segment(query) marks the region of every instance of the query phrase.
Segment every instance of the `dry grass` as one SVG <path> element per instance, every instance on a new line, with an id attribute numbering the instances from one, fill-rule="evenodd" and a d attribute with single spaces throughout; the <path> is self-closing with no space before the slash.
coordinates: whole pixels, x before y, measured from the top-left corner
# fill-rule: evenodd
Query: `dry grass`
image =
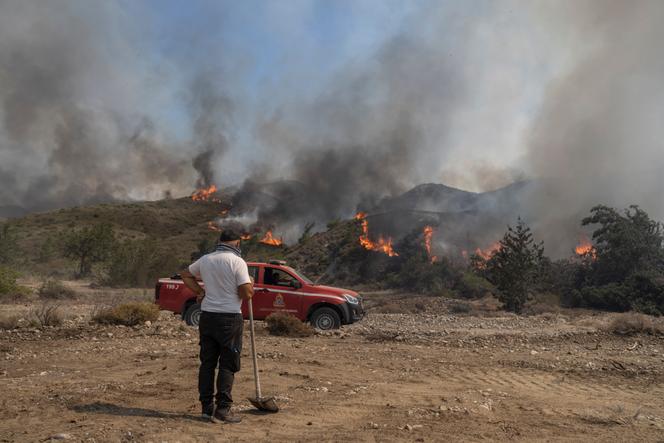
<path id="1" fill-rule="evenodd" d="M 52 279 L 47 279 L 49 280 L 44 281 L 38 290 L 38 296 L 43 299 L 54 300 L 71 299 L 76 298 L 77 294 L 76 291 L 65 285 L 60 281 Z"/>
<path id="2" fill-rule="evenodd" d="M 0 330 L 12 330 L 17 328 L 21 319 L 20 316 L 14 315 L 2 315 L 0 318 Z"/>
<path id="3" fill-rule="evenodd" d="M 158 306 L 152 303 L 138 302 L 130 302 L 111 307 L 107 307 L 95 308 L 92 314 L 92 321 L 101 324 L 106 324 L 132 326 L 138 325 L 149 321 L 153 322 L 157 320 L 159 316 L 159 310 Z"/>
<path id="4" fill-rule="evenodd" d="M 301 337 L 311 336 L 314 332 L 313 328 L 309 325 L 304 323 L 295 317 L 284 313 L 277 312 L 269 315 L 265 320 L 266 325 L 269 333 L 276 336 Z"/>
<path id="5" fill-rule="evenodd" d="M 59 308 L 59 305 L 47 304 L 43 304 L 36 307 L 31 310 L 31 316 L 36 319 L 37 322 L 40 327 L 53 326 L 60 326 L 63 322 L 63 316 Z"/>
<path id="6" fill-rule="evenodd" d="M 472 313 L 473 309 L 472 305 L 466 302 L 460 301 L 453 301 L 448 305 L 448 309 L 451 314 L 465 314 Z"/>
<path id="7" fill-rule="evenodd" d="M 601 410 L 589 410 L 582 414 L 580 414 L 580 418 L 584 421 L 591 424 L 608 426 L 623 425 L 631 425 L 638 417 L 640 413 L 640 407 L 633 413 L 628 412 L 622 404 L 615 404 L 607 407 Z"/>
<path id="8" fill-rule="evenodd" d="M 664 328 L 661 324 L 657 324 L 654 318 L 647 315 L 635 313 L 625 313 L 621 314 L 617 314 L 609 324 L 605 328 L 606 331 L 619 335 L 652 334 L 664 333 Z"/>

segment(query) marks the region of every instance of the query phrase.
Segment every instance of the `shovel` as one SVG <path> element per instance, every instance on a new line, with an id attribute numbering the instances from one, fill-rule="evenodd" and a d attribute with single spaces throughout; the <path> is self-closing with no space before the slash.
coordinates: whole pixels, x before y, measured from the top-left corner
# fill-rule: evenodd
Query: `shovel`
<path id="1" fill-rule="evenodd" d="M 255 343 L 254 322 L 253 315 L 252 298 L 247 299 L 250 321 L 250 330 L 254 377 L 255 382 L 256 396 L 255 398 L 248 398 L 248 399 L 254 407 L 261 411 L 275 413 L 279 411 L 279 408 L 275 401 L 274 397 L 262 397 L 257 363 L 257 357 Z"/>

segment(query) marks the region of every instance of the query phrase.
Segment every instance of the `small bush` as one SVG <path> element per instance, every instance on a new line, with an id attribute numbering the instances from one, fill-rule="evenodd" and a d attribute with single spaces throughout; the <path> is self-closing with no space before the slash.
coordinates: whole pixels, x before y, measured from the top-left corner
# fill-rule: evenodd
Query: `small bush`
<path id="1" fill-rule="evenodd" d="M 50 279 L 43 282 L 42 286 L 39 288 L 38 293 L 39 297 L 43 299 L 54 300 L 68 299 L 75 298 L 77 294 L 74 290 L 66 286 L 61 282 L 57 280 Z"/>
<path id="2" fill-rule="evenodd" d="M 157 320 L 159 316 L 159 309 L 157 305 L 145 302 L 131 302 L 111 307 L 99 308 L 94 311 L 92 317 L 92 321 L 102 324 L 133 326 L 149 321 L 153 322 Z"/>
<path id="3" fill-rule="evenodd" d="M 19 275 L 15 271 L 9 268 L 4 266 L 0 266 L 0 294 L 10 294 L 19 291 L 19 287 L 16 281 Z"/>
<path id="4" fill-rule="evenodd" d="M 309 325 L 304 323 L 295 317 L 285 313 L 276 312 L 269 315 L 265 320 L 268 331 L 271 335 L 279 336 L 300 337 L 304 337 L 312 335 L 314 332 L 313 328 Z"/>
<path id="5" fill-rule="evenodd" d="M 495 294 L 497 289 L 486 279 L 472 272 L 464 272 L 456 283 L 454 289 L 462 298 L 471 299 L 478 299 L 490 294 Z"/>
<path id="6" fill-rule="evenodd" d="M 580 296 L 584 306 L 603 310 L 622 311 L 626 311 L 630 310 L 631 289 L 625 285 L 616 283 L 612 283 L 602 286 L 588 286 L 581 289 Z"/>
<path id="7" fill-rule="evenodd" d="M 560 298 L 558 295 L 550 293 L 541 293 L 535 295 L 531 301 L 527 303 L 523 310 L 523 314 L 528 315 L 539 315 L 551 313 L 560 313 Z"/>
<path id="8" fill-rule="evenodd" d="M 36 319 L 38 324 L 40 327 L 53 326 L 60 326 L 63 321 L 63 317 L 61 313 L 58 305 L 53 305 L 45 304 L 35 308 L 31 312 L 32 316 Z"/>
<path id="9" fill-rule="evenodd" d="M 664 328 L 655 324 L 652 317 L 643 314 L 633 313 L 618 314 L 608 325 L 607 330 L 609 332 L 620 335 L 649 334 L 664 333 Z"/>
<path id="10" fill-rule="evenodd" d="M 15 315 L 4 315 L 0 317 L 0 329 L 5 330 L 10 330 L 15 329 L 19 326 L 20 317 Z"/>
<path id="11" fill-rule="evenodd" d="M 472 307 L 469 303 L 458 301 L 460 302 L 454 302 L 449 305 L 449 312 L 453 314 L 464 314 L 469 313 L 472 311 Z"/>
<path id="12" fill-rule="evenodd" d="M 105 278 L 101 279 L 103 284 L 114 287 L 149 287 L 158 278 L 178 268 L 179 264 L 176 257 L 171 250 L 165 248 L 156 241 L 151 239 L 143 240 L 127 240 L 116 245 L 111 254 L 107 266 Z"/>

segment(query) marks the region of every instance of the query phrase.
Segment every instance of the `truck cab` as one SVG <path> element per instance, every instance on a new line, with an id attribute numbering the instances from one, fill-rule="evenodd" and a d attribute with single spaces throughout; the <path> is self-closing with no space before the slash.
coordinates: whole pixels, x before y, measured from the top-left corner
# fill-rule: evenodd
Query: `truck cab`
<path id="1" fill-rule="evenodd" d="M 355 291 L 316 284 L 282 261 L 271 261 L 267 263 L 255 262 L 248 262 L 249 273 L 254 279 L 254 294 L 253 301 L 254 319 L 261 320 L 276 312 L 286 313 L 311 324 L 318 329 L 326 330 L 339 328 L 343 324 L 350 324 L 363 318 L 364 314 L 361 297 Z M 161 309 L 180 314 L 186 323 L 194 326 L 198 325 L 200 314 L 200 305 L 196 303 L 196 295 L 186 287 L 178 275 L 168 278 L 159 279 L 155 288 L 155 302 Z M 247 302 L 242 301 L 242 313 L 244 318 L 248 319 Z"/>

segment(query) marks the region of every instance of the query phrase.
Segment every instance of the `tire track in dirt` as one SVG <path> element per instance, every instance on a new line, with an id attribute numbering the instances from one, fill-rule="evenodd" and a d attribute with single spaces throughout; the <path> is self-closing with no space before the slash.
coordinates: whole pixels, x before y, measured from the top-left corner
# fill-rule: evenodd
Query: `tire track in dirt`
<path id="1" fill-rule="evenodd" d="M 475 367 L 465 367 L 452 369 L 439 377 L 443 382 L 456 384 L 460 386 L 481 389 L 493 388 L 508 389 L 532 393 L 546 393 L 550 395 L 595 397 L 626 398 L 640 397 L 644 394 L 640 390 L 615 384 L 606 384 L 566 375 L 562 377 L 535 371 L 523 370 L 519 371 L 494 368 L 489 371 Z M 660 386 L 651 386 L 648 390 L 651 395 L 664 395 L 664 387 Z"/>

